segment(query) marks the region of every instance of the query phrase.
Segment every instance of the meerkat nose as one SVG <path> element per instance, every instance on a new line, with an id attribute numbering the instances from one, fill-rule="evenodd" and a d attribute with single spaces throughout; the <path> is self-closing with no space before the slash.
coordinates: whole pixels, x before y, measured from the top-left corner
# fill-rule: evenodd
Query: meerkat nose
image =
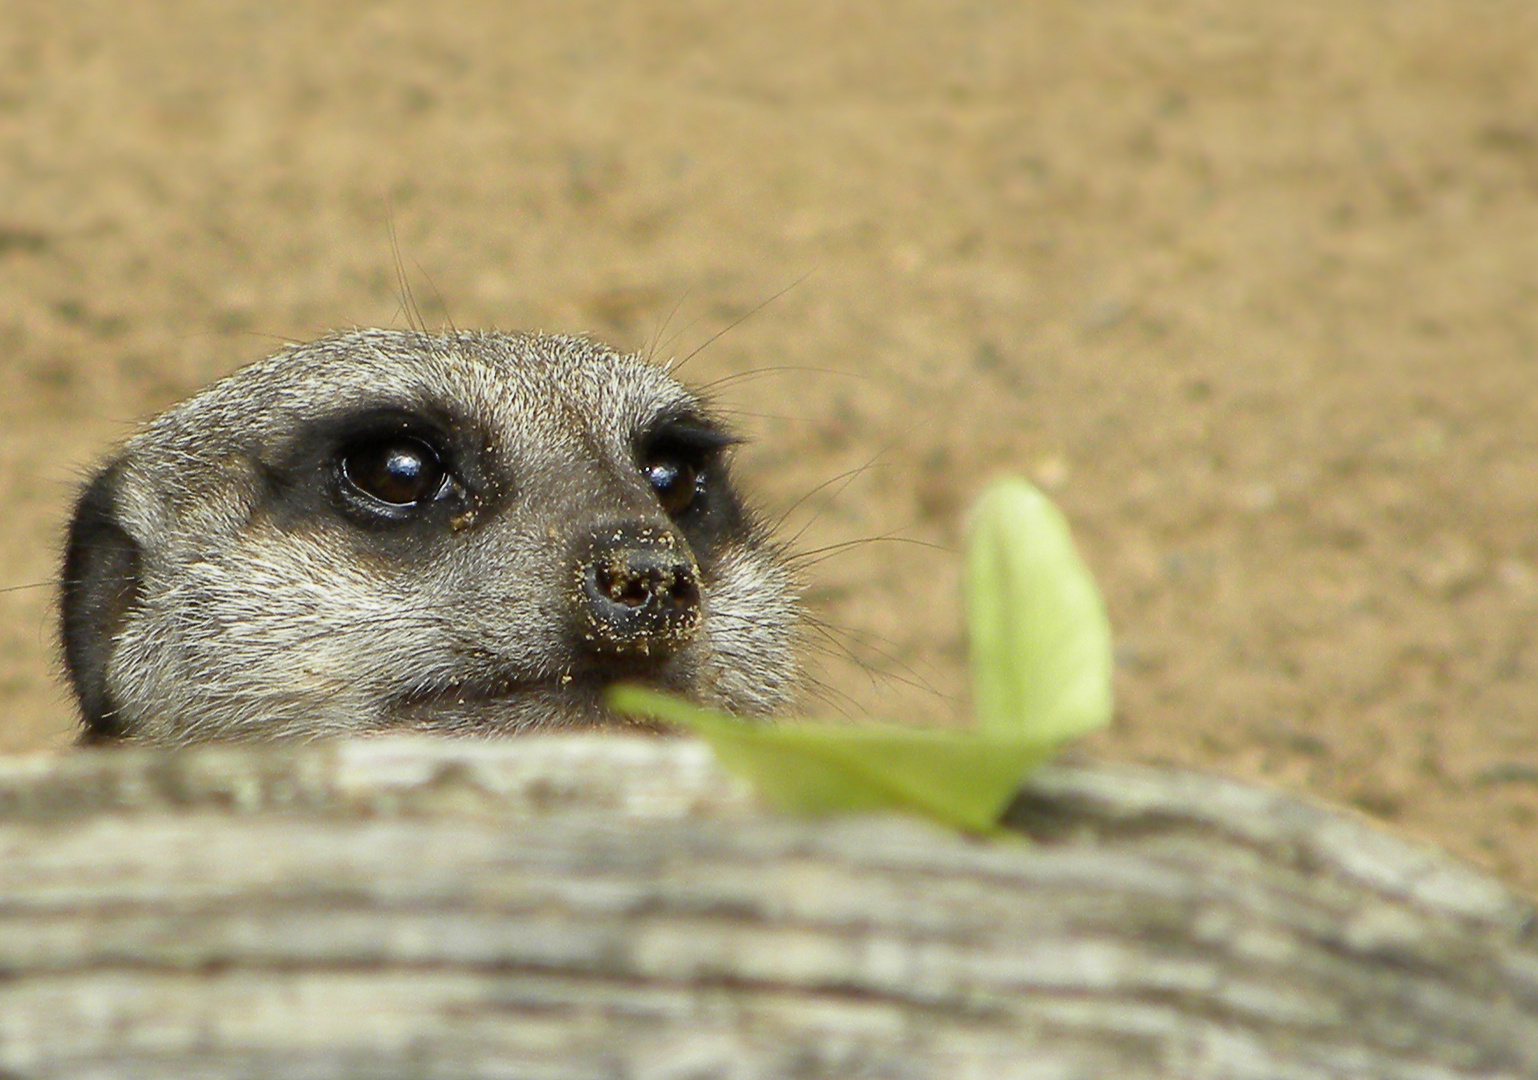
<path id="1" fill-rule="evenodd" d="M 690 639 L 701 621 L 702 611 L 697 566 L 685 543 L 668 528 L 641 522 L 602 526 L 594 531 L 577 559 L 578 603 L 584 645 L 596 652 L 639 658 L 663 659 Z"/>

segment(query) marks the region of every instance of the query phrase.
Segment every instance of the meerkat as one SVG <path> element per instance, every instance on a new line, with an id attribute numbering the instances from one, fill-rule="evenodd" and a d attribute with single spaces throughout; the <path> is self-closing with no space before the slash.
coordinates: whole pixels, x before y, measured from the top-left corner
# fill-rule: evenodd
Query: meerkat
<path id="1" fill-rule="evenodd" d="M 736 439 L 699 398 L 656 365 L 580 337 L 361 330 L 295 346 L 232 374 L 151 421 L 93 476 L 76 504 L 63 559 L 61 634 L 66 671 L 80 704 L 83 742 L 294 738 L 400 729 L 490 734 L 613 721 L 603 691 L 617 681 L 639 681 L 745 715 L 773 714 L 796 695 L 798 599 L 784 556 L 731 484 L 727 456 Z"/>

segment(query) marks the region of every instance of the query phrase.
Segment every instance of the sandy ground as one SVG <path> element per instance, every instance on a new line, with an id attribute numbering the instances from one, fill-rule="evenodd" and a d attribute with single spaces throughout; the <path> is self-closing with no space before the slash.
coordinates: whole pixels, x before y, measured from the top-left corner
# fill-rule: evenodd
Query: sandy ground
<path id="1" fill-rule="evenodd" d="M 390 229 L 427 322 L 582 331 L 688 363 L 755 441 L 740 457 L 747 481 L 803 549 L 891 535 L 809 563 L 810 596 L 835 633 L 822 678 L 848 711 L 951 724 L 964 715 L 955 550 L 963 508 L 990 474 L 1023 470 L 1053 490 L 1102 579 L 1120 637 L 1117 722 L 1093 747 L 1111 757 L 1190 763 L 1344 801 L 1538 887 L 1538 434 L 1538 8 L 1524 0 L 1404 0 L 1396 4 L 1207 2 L 493 3 L 250 3 L 3 0 L 0 6 L 0 539 L 0 751 L 65 746 L 73 719 L 54 670 L 51 579 L 66 505 L 85 468 L 142 418 L 279 342 L 349 325 L 404 325 Z M 849 483 L 808 491 L 870 461 Z"/>

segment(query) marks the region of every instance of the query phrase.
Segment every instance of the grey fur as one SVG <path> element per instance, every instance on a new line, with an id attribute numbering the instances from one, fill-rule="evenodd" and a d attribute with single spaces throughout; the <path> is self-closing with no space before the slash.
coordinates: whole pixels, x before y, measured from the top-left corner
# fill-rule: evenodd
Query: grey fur
<path id="1" fill-rule="evenodd" d="M 765 714 L 787 706 L 797 687 L 797 591 L 778 551 L 732 490 L 714 448 L 711 499 L 697 522 L 669 520 L 638 464 L 638 444 L 648 431 L 677 417 L 710 419 L 702 402 L 656 366 L 581 338 L 364 330 L 294 347 L 237 372 L 153 420 L 104 468 L 78 508 L 66 562 L 63 631 L 67 663 L 86 712 L 87 735 L 173 742 L 318 736 L 399 727 L 487 733 L 612 720 L 601 707 L 602 687 L 623 673 L 741 713 Z M 329 432 L 373 412 L 428 417 L 473 449 L 458 513 L 433 527 L 365 527 L 348 518 L 332 497 L 336 474 Z M 573 630 L 572 554 L 597 529 L 641 530 L 676 554 L 680 574 L 698 573 L 698 629 L 687 623 L 652 657 L 644 640 L 617 662 Z"/>

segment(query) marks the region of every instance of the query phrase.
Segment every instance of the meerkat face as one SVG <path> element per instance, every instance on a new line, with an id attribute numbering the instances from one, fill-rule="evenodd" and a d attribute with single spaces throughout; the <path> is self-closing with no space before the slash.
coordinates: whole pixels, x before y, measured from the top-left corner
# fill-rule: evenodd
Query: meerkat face
<path id="1" fill-rule="evenodd" d="M 85 488 L 70 528 L 63 574 L 62 635 L 67 669 L 82 706 L 86 739 L 141 738 L 161 741 L 307 736 L 402 727 L 490 733 L 608 721 L 601 693 L 616 680 L 643 681 L 739 712 L 760 715 L 787 705 L 795 685 L 796 598 L 784 562 L 731 486 L 725 453 L 734 440 L 700 401 L 659 369 L 580 338 L 361 331 L 297 347 L 238 372 L 154 420 Z"/>

